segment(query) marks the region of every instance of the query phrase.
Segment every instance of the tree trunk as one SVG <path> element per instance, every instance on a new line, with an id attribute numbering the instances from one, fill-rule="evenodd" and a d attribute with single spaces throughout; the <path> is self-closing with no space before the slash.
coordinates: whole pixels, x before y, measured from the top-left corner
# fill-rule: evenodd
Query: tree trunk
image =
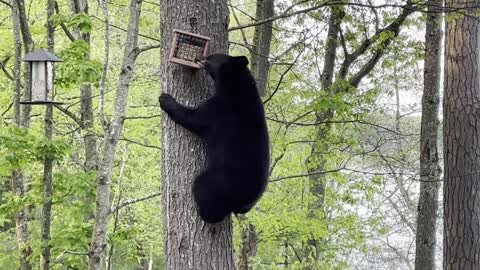
<path id="1" fill-rule="evenodd" d="M 48 270 L 50 262 L 50 252 L 51 246 L 50 242 L 51 238 L 50 232 L 51 220 L 52 196 L 53 183 L 52 178 L 53 172 L 53 160 L 51 156 L 47 154 L 44 161 L 44 179 L 43 186 L 44 184 L 43 201 L 42 211 L 41 226 L 41 239 L 40 270 Z M 46 109 L 45 118 L 45 135 L 49 141 L 52 137 L 53 129 L 53 105 L 47 105 L 45 109 Z"/>
<path id="2" fill-rule="evenodd" d="M 14 0 L 18 14 L 18 21 L 22 35 L 24 50 L 25 55 L 34 50 L 34 43 L 31 34 L 28 22 L 25 8 L 25 4 L 24 0 Z M 30 69 L 29 65 L 24 65 L 24 100 L 31 100 L 30 77 Z M 29 127 L 30 119 L 31 105 L 24 105 L 23 107 L 22 127 L 27 128 Z"/>
<path id="3" fill-rule="evenodd" d="M 17 0 L 12 2 L 12 13 L 15 53 L 15 59 L 14 82 L 15 86 L 14 97 L 14 117 L 16 126 L 21 127 L 28 127 L 30 114 L 28 109 L 24 111 L 23 118 L 19 106 L 21 87 L 20 75 L 21 63 L 21 49 L 22 45 L 20 40 L 22 35 L 25 48 L 24 49 L 26 53 L 33 48 L 33 44 L 27 24 L 25 27 L 21 22 L 23 20 L 26 25 L 26 20 L 24 4 L 22 0 Z M 29 241 L 30 239 L 30 235 L 28 227 L 28 220 L 26 215 L 27 211 L 27 207 L 23 207 L 20 211 L 15 214 L 16 236 L 20 258 L 20 270 L 28 270 L 33 269 L 29 259 L 32 253 Z M 25 188 L 23 178 L 22 170 L 17 170 L 12 173 L 11 182 L 12 191 L 16 196 L 21 197 L 25 196 Z M 30 70 L 27 64 L 24 70 L 29 72 L 25 76 L 24 84 L 26 95 L 28 95 L 29 89 L 29 75 Z"/>
<path id="4" fill-rule="evenodd" d="M 265 24 L 256 25 L 255 27 L 252 50 L 251 51 L 251 66 L 252 72 L 256 80 L 257 86 L 259 93 L 262 97 L 266 95 L 266 89 L 268 81 L 268 75 L 270 67 L 269 56 L 272 37 L 272 28 L 273 22 L 263 23 Z M 261 21 L 274 16 L 274 0 L 257 0 L 256 9 L 256 21 Z"/>
<path id="5" fill-rule="evenodd" d="M 41 239 L 40 270 L 47 270 L 49 269 L 51 253 L 50 255 L 51 246 L 50 242 L 51 238 L 50 232 L 51 222 L 51 215 L 53 188 L 53 159 L 50 155 L 46 155 L 44 162 L 44 185 L 43 200 L 41 224 Z M 54 28 L 52 22 L 48 19 L 54 15 L 55 0 L 48 0 L 47 5 L 47 20 L 46 24 L 47 40 L 49 52 L 54 53 Z M 47 105 L 45 115 L 45 135 L 48 140 L 52 140 L 53 130 L 53 105 Z"/>
<path id="6" fill-rule="evenodd" d="M 270 63 L 269 59 L 273 27 L 273 22 L 269 22 L 260 25 L 256 25 L 254 33 L 252 50 L 250 50 L 251 55 L 250 60 L 251 71 L 256 81 L 258 91 L 260 96 L 263 97 L 266 95 L 270 67 Z M 248 257 L 256 255 L 256 245 L 257 233 L 254 226 L 248 220 L 244 215 L 241 219 L 247 223 L 241 230 L 241 246 L 236 260 L 237 270 L 250 270 Z M 274 16 L 274 4 L 275 0 L 257 0 L 256 7 L 256 12 L 255 21 L 261 21 Z"/>
<path id="7" fill-rule="evenodd" d="M 113 116 L 109 126 L 105 134 L 105 141 L 103 151 L 103 155 L 97 177 L 96 200 L 96 209 L 92 240 L 90 249 L 89 270 L 101 270 L 105 253 L 108 224 L 108 219 L 110 212 L 110 197 L 111 175 L 116 148 L 123 125 L 128 98 L 129 85 L 133 76 L 134 64 L 139 52 L 138 45 L 139 20 L 142 2 L 141 0 L 131 0 L 130 5 L 130 14 L 125 45 L 124 56 L 117 86 L 115 99 Z"/>
<path id="8" fill-rule="evenodd" d="M 200 140 L 168 118 L 166 114 L 162 115 L 162 184 L 164 228 L 164 247 L 165 269 L 170 270 L 187 270 L 191 269 L 214 270 L 220 269 L 225 270 L 234 269 L 231 217 L 227 217 L 223 222 L 216 224 L 206 224 L 199 218 L 193 202 L 191 188 L 194 177 L 200 173 L 204 165 L 205 154 L 204 147 Z M 171 46 L 172 34 L 172 29 L 192 30 L 211 38 L 209 53 L 226 53 L 228 38 L 228 9 L 226 0 L 211 1 L 205 0 L 165 0 L 161 2 L 161 69 L 162 91 L 171 94 L 181 103 L 190 106 L 196 106 L 213 92 L 213 85 L 205 71 L 192 69 L 168 62 L 168 57 Z M 197 24 L 192 27 L 189 22 L 195 18 Z"/>
<path id="9" fill-rule="evenodd" d="M 345 14 L 342 9 L 339 11 L 334 11 L 339 7 L 331 8 L 330 20 L 329 19 L 327 40 L 323 70 L 320 78 L 321 82 L 322 91 L 326 91 L 333 94 L 331 87 L 332 86 L 335 63 L 336 52 L 338 44 L 338 36 L 340 29 L 340 24 Z M 316 137 L 310 155 L 307 160 L 307 168 L 309 172 L 325 171 L 325 166 L 324 153 L 328 153 L 329 144 L 325 143 L 324 139 L 327 135 L 330 129 L 330 125 L 319 125 L 316 129 Z M 310 184 L 310 191 L 315 197 L 315 201 L 309 205 L 309 218 L 317 218 L 314 211 L 323 209 L 324 205 L 324 199 L 326 186 L 325 179 L 323 175 L 318 174 L 309 176 Z M 321 240 L 311 235 L 307 241 L 306 252 L 306 257 L 309 261 L 303 270 L 309 270 L 314 269 L 311 264 L 314 264 L 319 258 L 320 252 L 317 250 Z M 316 121 L 320 122 L 330 120 L 334 115 L 334 111 L 330 109 L 326 111 L 316 112 Z"/>
<path id="10" fill-rule="evenodd" d="M 441 54 L 442 22 L 442 15 L 438 12 L 439 8 L 443 5 L 442 0 L 429 0 L 428 3 L 428 14 L 426 26 L 425 43 L 424 86 L 424 90 L 422 100 L 422 113 L 420 143 L 420 192 L 418 206 L 416 234 L 416 243 L 415 270 L 435 270 L 436 228 L 438 212 L 438 196 L 440 185 L 440 176 L 441 170 L 439 165 L 438 148 L 437 144 L 438 138 L 438 127 L 439 123 L 438 116 L 441 66 L 440 65 Z"/>
<path id="11" fill-rule="evenodd" d="M 80 111 L 83 134 L 85 157 L 85 170 L 86 172 L 98 170 L 98 158 L 96 137 L 93 130 L 94 126 L 94 120 L 93 99 L 92 88 L 90 84 L 82 84 L 80 87 L 81 107 Z M 68 0 L 72 15 L 83 13 L 88 14 L 88 2 L 85 0 Z M 90 46 L 90 33 L 81 33 L 78 29 L 74 29 L 75 38 L 82 39 Z M 85 57 L 90 58 L 90 53 Z"/>
<path id="12" fill-rule="evenodd" d="M 244 224 L 241 225 L 241 245 L 237 257 L 237 266 L 236 270 L 249 270 L 253 269 L 249 266 L 248 258 L 256 255 L 257 250 L 258 246 L 258 235 L 254 227 L 247 219 L 242 217 Z"/>
<path id="13" fill-rule="evenodd" d="M 480 127 L 479 118 L 480 114 L 479 49 L 479 40 L 478 36 L 480 25 L 477 9 L 471 7 L 479 5 L 480 1 L 463 2 L 449 0 L 446 8 L 462 7 L 462 15 L 446 19 L 446 41 L 444 115 L 444 226 L 444 269 L 467 270 L 480 269 L 480 140 Z"/>

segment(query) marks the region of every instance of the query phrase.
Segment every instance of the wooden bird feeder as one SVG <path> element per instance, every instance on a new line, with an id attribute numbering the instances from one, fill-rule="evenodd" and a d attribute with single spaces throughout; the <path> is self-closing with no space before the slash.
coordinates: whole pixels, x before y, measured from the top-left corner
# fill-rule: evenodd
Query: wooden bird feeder
<path id="1" fill-rule="evenodd" d="M 24 99 L 26 100 L 19 103 L 32 105 L 37 104 L 45 105 L 48 104 L 62 104 L 59 102 L 53 102 L 54 95 L 53 78 L 53 62 L 62 62 L 63 60 L 43 49 L 39 49 L 26 55 L 23 61 L 30 63 L 30 84 L 31 96 Z"/>
<path id="2" fill-rule="evenodd" d="M 197 61 L 206 57 L 208 49 L 208 45 L 210 38 L 197 34 L 179 30 L 173 30 L 173 37 L 171 49 L 169 57 L 169 61 L 175 63 L 195 68 L 203 68 Z"/>

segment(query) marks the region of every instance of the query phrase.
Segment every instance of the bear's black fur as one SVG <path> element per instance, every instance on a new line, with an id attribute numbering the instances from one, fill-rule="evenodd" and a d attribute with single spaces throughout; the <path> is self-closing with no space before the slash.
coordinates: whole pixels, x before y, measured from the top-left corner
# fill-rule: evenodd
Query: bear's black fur
<path id="1" fill-rule="evenodd" d="M 222 54 L 214 54 L 207 57 L 205 64 L 205 68 L 214 81 L 216 93 L 207 101 L 195 109 L 183 106 L 176 102 L 174 98 L 167 94 L 162 94 L 159 98 L 161 108 L 177 123 L 199 136 L 206 142 L 207 148 L 206 167 L 202 173 L 195 178 L 193 185 L 193 195 L 199 214 L 204 221 L 211 223 L 221 222 L 229 213 L 247 213 L 259 199 L 266 188 L 269 164 L 269 142 L 264 110 L 254 79 L 247 67 L 248 61 L 245 56 L 234 57 Z"/>

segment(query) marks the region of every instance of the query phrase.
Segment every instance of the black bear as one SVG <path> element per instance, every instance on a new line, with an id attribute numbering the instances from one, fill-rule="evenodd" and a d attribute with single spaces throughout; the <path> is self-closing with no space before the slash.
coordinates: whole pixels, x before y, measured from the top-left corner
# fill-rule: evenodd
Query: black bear
<path id="1" fill-rule="evenodd" d="M 189 108 L 179 104 L 174 98 L 167 94 L 162 94 L 159 98 L 161 108 L 176 122 L 200 137 L 206 142 L 206 168 L 194 181 L 192 189 L 195 202 L 199 215 L 205 222 L 214 223 L 220 222 L 231 213 L 246 213 L 254 206 L 266 189 L 269 164 L 269 140 L 263 104 L 259 96 L 255 81 L 248 68 L 248 59 L 244 56 L 234 57 L 222 54 L 214 54 L 201 61 L 204 67 L 215 83 L 215 94 L 203 104 L 196 108 Z"/>

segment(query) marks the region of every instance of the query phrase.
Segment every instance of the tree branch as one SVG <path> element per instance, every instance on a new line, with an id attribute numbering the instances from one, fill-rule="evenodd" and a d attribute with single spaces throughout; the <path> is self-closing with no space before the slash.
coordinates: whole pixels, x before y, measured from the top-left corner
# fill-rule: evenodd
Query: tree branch
<path id="1" fill-rule="evenodd" d="M 8 6 L 8 7 L 13 8 L 13 6 L 9 3 L 5 1 L 1 0 L 0 1 L 0 3 L 2 3 Z"/>
<path id="2" fill-rule="evenodd" d="M 232 27 L 228 29 L 229 32 L 239 30 L 246 28 L 253 27 L 259 25 L 260 25 L 274 21 L 279 19 L 286 18 L 300 14 L 305 13 L 306 13 L 317 10 L 328 5 L 328 4 L 324 3 L 319 5 L 312 7 L 304 9 L 289 13 L 290 8 L 289 8 L 281 14 L 276 16 L 273 16 L 269 18 L 252 23 L 238 26 Z"/>
<path id="3" fill-rule="evenodd" d="M 406 6 L 404 6 L 400 15 L 391 23 L 386 27 L 377 31 L 372 37 L 366 38 L 362 44 L 352 53 L 347 53 L 346 49 L 344 45 L 345 57 L 340 69 L 339 74 L 341 78 L 345 78 L 352 64 L 362 55 L 385 33 L 392 32 L 394 33 L 393 37 L 388 38 L 378 45 L 379 49 L 375 51 L 373 55 L 366 64 L 361 67 L 360 71 L 353 75 L 349 82 L 352 86 L 356 87 L 364 76 L 365 77 L 373 68 L 378 61 L 383 55 L 387 46 L 391 43 L 393 39 L 397 37 L 400 31 L 400 27 L 408 16 L 415 11 L 413 4 L 409 1 Z"/>
<path id="4" fill-rule="evenodd" d="M 143 119 L 149 119 L 154 118 L 161 117 L 161 114 L 157 115 L 143 116 L 136 116 L 124 117 L 124 120 L 128 120 Z"/>
<path id="5" fill-rule="evenodd" d="M 123 202 L 119 204 L 115 207 L 110 210 L 110 214 L 116 212 L 122 208 L 131 204 L 137 203 L 138 202 L 147 200 L 152 198 L 157 197 L 161 195 L 161 192 L 155 192 L 148 195 L 141 197 L 128 200 Z"/>
<path id="6" fill-rule="evenodd" d="M 400 16 L 393 22 L 389 26 L 385 28 L 383 32 L 393 32 L 393 37 L 387 39 L 383 41 L 379 45 L 380 48 L 375 51 L 373 55 L 361 69 L 354 75 L 349 79 L 349 84 L 355 87 L 357 87 L 361 80 L 374 68 L 376 64 L 379 60 L 384 54 L 386 49 L 394 39 L 398 36 L 400 31 L 400 27 L 408 16 L 414 12 L 413 6 L 410 2 L 403 10 Z"/>
<path id="7" fill-rule="evenodd" d="M 138 48 L 138 49 L 137 53 L 140 54 L 144 52 L 149 50 L 154 49 L 160 48 L 160 43 L 156 44 L 154 44 L 145 46 Z"/>
<path id="8" fill-rule="evenodd" d="M 159 42 L 160 42 L 160 39 L 155 37 L 154 37 L 139 33 L 138 36 L 140 36 L 149 39 Z M 127 32 L 127 30 L 121 27 L 111 24 L 108 25 L 116 29 L 120 30 L 124 32 Z M 105 23 L 105 21 L 98 17 L 92 15 L 92 17 L 100 21 L 101 22 Z"/>
<path id="9" fill-rule="evenodd" d="M 153 145 L 143 144 L 145 143 L 140 143 L 140 142 L 125 138 L 126 137 L 123 137 L 118 140 L 129 142 L 133 144 L 139 145 L 145 147 L 154 149 L 161 150 L 161 147 Z"/>
<path id="10" fill-rule="evenodd" d="M 66 35 L 69 39 L 72 42 L 76 40 L 75 38 L 69 30 L 67 26 L 63 22 L 59 24 Z M 59 2 L 55 1 L 55 12 L 58 14 L 60 14 L 59 10 L 58 3 Z"/>
<path id="11" fill-rule="evenodd" d="M 0 67 L 5 74 L 7 78 L 13 81 L 14 79 L 14 78 L 9 72 L 6 68 L 6 64 L 9 60 L 11 56 L 7 56 L 6 58 L 0 61 Z"/>
<path id="12" fill-rule="evenodd" d="M 81 129 L 84 129 L 84 126 L 81 120 L 73 113 L 67 109 L 62 107 L 61 105 L 57 104 L 54 105 L 54 106 L 77 123 Z"/>

